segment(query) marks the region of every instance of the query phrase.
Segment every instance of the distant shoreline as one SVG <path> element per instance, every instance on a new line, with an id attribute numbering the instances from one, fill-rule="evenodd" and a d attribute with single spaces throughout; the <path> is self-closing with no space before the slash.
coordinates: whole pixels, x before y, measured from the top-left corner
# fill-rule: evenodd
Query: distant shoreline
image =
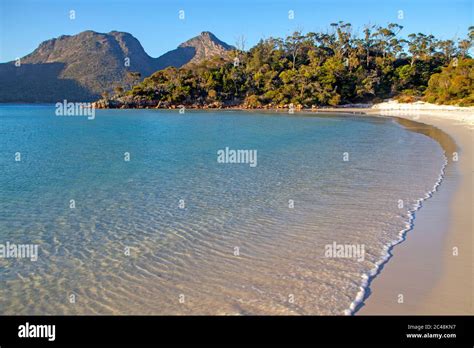
<path id="1" fill-rule="evenodd" d="M 111 106 L 105 107 L 98 101 L 92 103 L 96 108 L 113 109 L 168 109 L 173 110 L 182 108 L 192 110 L 245 110 L 256 111 L 260 110 L 277 111 L 289 111 L 292 109 L 296 112 L 308 111 L 315 112 L 369 112 L 392 111 L 415 112 L 435 111 L 438 112 L 442 111 L 457 112 L 470 112 L 474 113 L 474 106 L 469 106 L 465 107 L 453 105 L 441 105 L 418 101 L 409 103 L 400 103 L 396 101 L 390 100 L 379 103 L 371 104 L 372 103 L 346 104 L 336 106 L 304 107 L 300 105 L 295 105 L 291 107 L 292 103 L 281 106 L 274 106 L 270 104 L 259 107 L 247 107 L 244 105 L 223 105 L 211 104 L 202 106 L 194 104 L 190 105 L 186 104 L 170 105 L 166 104 L 160 105 L 154 105 L 154 103 L 130 106 L 131 105 L 120 105 L 120 107 Z"/>
<path id="2" fill-rule="evenodd" d="M 215 111 L 219 110 L 224 111 L 229 110 L 255 112 L 263 112 L 286 113 L 290 115 L 306 113 L 307 114 L 329 113 L 342 114 L 365 115 L 373 115 L 394 116 L 407 117 L 415 121 L 419 120 L 421 116 L 429 116 L 453 120 L 474 127 L 474 106 L 464 107 L 452 105 L 440 105 L 423 102 L 401 103 L 392 100 L 374 104 L 348 104 L 331 107 L 295 107 L 292 112 L 290 108 L 286 105 L 279 107 L 268 106 L 256 108 L 245 107 L 241 105 L 235 106 L 207 107 L 196 106 L 174 105 L 167 107 L 154 107 L 150 106 L 134 107 L 128 107 L 122 106 L 118 108 L 114 107 L 101 107 L 97 105 L 97 101 L 90 104 L 97 109 L 132 110 L 139 109 L 154 110 L 173 110 L 178 111 L 183 108 L 186 111 Z M 0 103 L 0 105 L 10 105 L 53 106 L 57 103 L 13 103 L 9 102 L 7 103 Z"/>
<path id="3" fill-rule="evenodd" d="M 256 108 L 245 107 L 241 105 L 230 106 L 210 107 L 178 105 L 174 105 L 166 107 L 158 107 L 149 105 L 140 107 L 102 107 L 95 102 L 90 103 L 97 109 L 123 109 L 127 110 L 140 109 L 174 110 L 178 111 L 184 108 L 185 111 L 194 110 L 206 110 L 210 111 L 223 110 L 221 111 L 230 110 L 256 112 L 269 112 L 294 114 L 309 113 L 307 114 L 329 113 L 363 115 L 361 114 L 372 115 L 397 116 L 409 116 L 412 120 L 416 121 L 422 116 L 431 116 L 454 120 L 470 126 L 474 126 L 474 106 L 467 107 L 463 107 L 452 105 L 440 105 L 423 102 L 401 103 L 391 100 L 373 104 L 348 104 L 331 107 L 295 107 L 293 113 L 287 105 L 280 107 L 267 106 Z M 27 105 L 42 106 L 55 105 L 55 103 L 0 103 L 0 105 Z"/>

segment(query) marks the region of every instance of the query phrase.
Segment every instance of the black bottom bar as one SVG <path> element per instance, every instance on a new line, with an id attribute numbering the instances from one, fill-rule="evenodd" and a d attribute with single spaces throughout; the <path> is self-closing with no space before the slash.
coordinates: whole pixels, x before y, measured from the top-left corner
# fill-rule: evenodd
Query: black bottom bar
<path id="1" fill-rule="evenodd" d="M 404 344 L 433 346 L 439 344 L 473 346 L 474 339 L 473 330 L 473 316 L 391 316 L 317 317 L 312 316 L 294 317 L 208 317 L 204 316 L 190 317 L 136 316 L 2 316 L 0 320 L 0 344 L 2 348 L 19 345 L 29 345 L 106 344 L 124 344 L 136 346 L 149 344 L 170 345 L 183 344 L 204 345 L 243 344 L 280 344 L 293 345 L 318 344 L 333 345 L 342 344 L 347 345 L 374 344 L 397 345 Z M 54 325 L 54 333 L 52 328 L 43 325 Z"/>

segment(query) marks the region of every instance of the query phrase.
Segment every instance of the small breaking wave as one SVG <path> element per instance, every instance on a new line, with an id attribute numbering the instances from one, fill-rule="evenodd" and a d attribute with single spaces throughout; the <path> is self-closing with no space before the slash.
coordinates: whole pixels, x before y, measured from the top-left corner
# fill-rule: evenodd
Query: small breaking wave
<path id="1" fill-rule="evenodd" d="M 384 246 L 385 253 L 381 260 L 380 259 L 370 271 L 361 275 L 362 281 L 359 292 L 357 294 L 354 300 L 350 305 L 348 309 L 344 310 L 344 315 L 354 315 L 363 306 L 364 302 L 368 297 L 370 293 L 370 286 L 373 280 L 382 271 L 383 267 L 390 259 L 393 255 L 392 251 L 396 245 L 401 244 L 404 240 L 405 242 L 408 232 L 413 229 L 417 211 L 423 206 L 423 202 L 428 199 L 431 198 L 438 189 L 445 177 L 445 170 L 448 163 L 448 160 L 445 154 L 445 161 L 443 165 L 439 176 L 432 190 L 428 191 L 425 196 L 417 200 L 413 208 L 408 211 L 408 215 L 409 217 L 407 222 L 405 228 L 400 231 L 397 239 L 393 241 L 389 244 Z"/>

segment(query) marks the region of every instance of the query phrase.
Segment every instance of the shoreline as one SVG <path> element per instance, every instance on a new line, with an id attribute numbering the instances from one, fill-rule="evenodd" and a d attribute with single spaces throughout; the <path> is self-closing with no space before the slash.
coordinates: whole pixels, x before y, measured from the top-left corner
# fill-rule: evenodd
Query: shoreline
<path id="1" fill-rule="evenodd" d="M 390 245 L 385 246 L 386 253 L 385 257 L 376 263 L 376 267 L 370 271 L 369 275 L 363 275 L 363 283 L 358 294 L 345 314 L 352 315 L 358 314 L 359 311 L 366 306 L 366 302 L 369 300 L 372 293 L 372 284 L 375 280 L 375 279 L 381 275 L 384 268 L 393 257 L 394 255 L 394 250 L 396 246 L 405 242 L 409 233 L 414 230 L 416 215 L 424 205 L 424 202 L 432 197 L 437 192 L 445 177 L 445 170 L 448 163 L 447 160 L 443 166 L 437 181 L 435 183 L 432 190 L 427 192 L 424 197 L 418 199 L 414 208 L 409 210 L 408 213 L 409 218 L 406 224 L 406 227 L 399 232 L 397 240 L 392 241 Z"/>
<path id="2" fill-rule="evenodd" d="M 422 201 L 423 209 L 416 210 L 412 228 L 407 231 L 405 238 L 392 251 L 391 262 L 385 263 L 380 271 L 370 282 L 368 288 L 369 293 L 361 303 L 355 314 L 360 315 L 384 315 L 388 314 L 411 315 L 429 314 L 434 315 L 451 314 L 460 315 L 473 314 L 473 269 L 472 262 L 473 240 L 472 236 L 473 226 L 472 214 L 473 210 L 473 157 L 472 114 L 462 119 L 460 114 L 452 111 L 441 112 L 433 110 L 426 110 L 410 113 L 403 110 L 372 109 L 357 110 L 371 116 L 390 116 L 408 120 L 412 120 L 435 127 L 452 137 L 456 144 L 459 157 L 458 161 L 452 161 L 450 150 L 442 146 L 451 165 L 445 167 L 444 176 L 438 188 L 435 184 L 435 191 L 431 198 Z M 403 303 L 399 303 L 399 295 L 403 295 Z M 454 248 L 457 248 L 458 255 L 454 255 Z"/>

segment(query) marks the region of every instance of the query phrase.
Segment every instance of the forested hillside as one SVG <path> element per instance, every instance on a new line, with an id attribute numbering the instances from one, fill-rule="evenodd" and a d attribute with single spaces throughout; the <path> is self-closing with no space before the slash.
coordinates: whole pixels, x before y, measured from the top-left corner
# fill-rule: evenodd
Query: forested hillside
<path id="1" fill-rule="evenodd" d="M 104 107 L 168 107 L 182 105 L 193 107 L 224 107 L 228 106 L 259 107 L 287 106 L 291 103 L 299 107 L 334 106 L 342 104 L 380 101 L 386 98 L 398 98 L 403 101 L 412 101 L 422 99 L 432 102 L 465 105 L 473 105 L 473 60 L 469 54 L 474 37 L 474 27 L 470 27 L 467 37 L 459 40 L 439 40 L 433 36 L 419 33 L 402 36 L 403 27 L 397 24 L 390 24 L 386 26 L 368 26 L 357 36 L 350 23 L 333 23 L 327 32 L 295 33 L 285 38 L 270 38 L 262 40 L 248 51 L 234 49 L 228 58 L 220 57 L 179 68 L 172 67 L 159 71 L 127 91 L 117 90 L 115 96 L 101 100 L 97 105 Z"/>

